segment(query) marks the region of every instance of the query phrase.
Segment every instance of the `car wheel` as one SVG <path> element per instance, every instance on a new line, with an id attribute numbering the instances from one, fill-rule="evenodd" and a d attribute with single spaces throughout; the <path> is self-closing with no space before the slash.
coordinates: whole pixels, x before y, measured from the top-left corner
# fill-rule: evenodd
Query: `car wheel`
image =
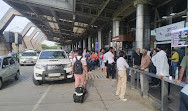
<path id="1" fill-rule="evenodd" d="M 15 80 L 19 80 L 20 72 L 18 70 L 15 77 Z"/>
<path id="2" fill-rule="evenodd" d="M 1 90 L 3 86 L 3 82 L 1 78 L 0 79 L 0 90 Z"/>
<path id="3" fill-rule="evenodd" d="M 36 85 L 41 85 L 42 83 L 42 82 L 35 79 L 33 74 L 33 83 Z"/>

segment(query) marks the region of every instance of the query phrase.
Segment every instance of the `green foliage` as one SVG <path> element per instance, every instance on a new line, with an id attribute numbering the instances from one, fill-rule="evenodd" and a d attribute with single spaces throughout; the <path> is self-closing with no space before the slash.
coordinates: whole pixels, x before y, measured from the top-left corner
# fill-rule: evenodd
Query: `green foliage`
<path id="1" fill-rule="evenodd" d="M 46 49 L 58 49 L 59 46 L 55 45 L 57 46 L 48 46 L 44 44 L 41 44 L 41 46 L 43 50 Z"/>

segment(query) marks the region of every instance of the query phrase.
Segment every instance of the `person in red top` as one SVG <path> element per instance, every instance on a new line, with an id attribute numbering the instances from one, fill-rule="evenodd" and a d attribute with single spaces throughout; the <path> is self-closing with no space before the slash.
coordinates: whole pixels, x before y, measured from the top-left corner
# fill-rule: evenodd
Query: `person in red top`
<path id="1" fill-rule="evenodd" d="M 95 64 L 96 56 L 94 51 L 93 50 L 91 57 L 91 70 L 94 70 L 95 68 Z"/>
<path id="2" fill-rule="evenodd" d="M 73 54 L 72 59 L 78 56 L 78 51 L 77 50 L 73 52 Z"/>

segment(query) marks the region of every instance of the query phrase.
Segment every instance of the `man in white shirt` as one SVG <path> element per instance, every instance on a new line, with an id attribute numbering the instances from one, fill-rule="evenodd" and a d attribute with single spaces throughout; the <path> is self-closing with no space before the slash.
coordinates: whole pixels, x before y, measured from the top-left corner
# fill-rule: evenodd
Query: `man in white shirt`
<path id="1" fill-rule="evenodd" d="M 155 66 L 157 71 L 156 75 L 160 76 L 161 80 L 164 76 L 167 77 L 169 76 L 169 66 L 167 57 L 166 52 L 165 53 L 166 47 L 164 46 L 162 46 L 160 51 L 154 56 L 152 57 L 152 61 L 154 65 Z"/>
<path id="2" fill-rule="evenodd" d="M 116 95 L 119 96 L 120 100 L 125 101 L 127 101 L 124 96 L 125 96 L 126 88 L 127 79 L 126 68 L 129 68 L 129 66 L 124 58 L 125 57 L 125 53 L 122 51 L 120 51 L 119 54 L 120 58 L 118 59 L 117 60 L 118 77 L 118 82 L 117 86 Z"/>
<path id="3" fill-rule="evenodd" d="M 162 78 L 164 77 L 168 77 L 169 75 L 169 66 L 167 57 L 166 53 L 167 51 L 167 47 L 163 46 L 162 47 L 161 45 L 160 50 L 154 57 L 153 55 L 152 60 L 153 64 L 156 68 L 156 75 L 160 76 L 160 79 L 164 79 Z M 170 84 L 169 82 L 168 89 L 168 95 L 170 95 Z M 169 99 L 168 97 L 169 102 L 171 101 L 170 97 Z M 159 81 L 160 85 L 161 83 L 159 79 Z"/>
<path id="4" fill-rule="evenodd" d="M 113 48 L 111 47 L 110 47 L 108 52 L 104 55 L 104 63 L 106 64 L 107 68 L 107 78 L 109 78 L 109 76 L 112 76 L 112 79 L 115 79 L 115 67 L 114 60 L 114 56 L 112 52 Z"/>

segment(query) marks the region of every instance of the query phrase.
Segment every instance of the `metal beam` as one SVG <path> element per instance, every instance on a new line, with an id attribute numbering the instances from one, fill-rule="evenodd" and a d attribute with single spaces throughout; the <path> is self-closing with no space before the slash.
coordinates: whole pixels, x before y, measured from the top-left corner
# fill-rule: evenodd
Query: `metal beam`
<path id="1" fill-rule="evenodd" d="M 129 0 L 127 1 L 128 0 L 124 1 L 120 7 L 115 11 L 113 18 L 117 18 L 120 14 L 126 10 L 131 6 L 133 6 L 134 2 L 134 0 Z"/>
<path id="2" fill-rule="evenodd" d="M 48 22 L 47 24 L 46 22 L 42 20 L 42 18 L 35 8 L 34 8 L 28 4 L 24 4 L 26 5 L 34 12 L 37 17 L 38 15 L 38 17 L 42 23 L 46 25 L 47 27 L 51 32 L 50 33 L 52 37 L 53 35 L 52 34 L 52 30 Z"/>
<path id="3" fill-rule="evenodd" d="M 94 22 L 95 24 L 95 22 L 101 14 L 102 12 L 108 4 L 110 1 L 111 0 L 106 0 L 102 6 L 102 7 L 95 18 L 93 19 L 92 20 L 86 28 L 87 30 Z M 84 32 L 82 35 L 83 37 Z"/>
<path id="4" fill-rule="evenodd" d="M 57 23 L 59 28 L 60 36 L 63 37 L 61 33 L 62 33 L 61 28 L 59 24 L 60 24 L 59 19 L 56 13 L 56 12 L 51 9 L 51 12 L 55 19 Z"/>

